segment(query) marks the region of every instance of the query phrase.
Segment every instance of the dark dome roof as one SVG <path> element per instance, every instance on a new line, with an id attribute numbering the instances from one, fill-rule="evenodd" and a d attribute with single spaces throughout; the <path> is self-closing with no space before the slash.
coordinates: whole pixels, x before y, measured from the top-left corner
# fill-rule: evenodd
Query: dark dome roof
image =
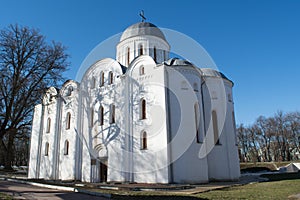
<path id="1" fill-rule="evenodd" d="M 158 37 L 166 41 L 166 39 L 164 35 L 160 29 L 158 27 L 151 23 L 147 22 L 139 22 L 128 27 L 123 33 L 120 39 L 120 41 L 122 41 L 128 38 L 140 35 L 150 35 Z"/>
<path id="2" fill-rule="evenodd" d="M 185 66 L 194 66 L 193 64 L 186 60 L 184 60 L 177 58 L 172 58 L 168 60 L 163 63 L 169 66 L 178 66 L 176 65 Z"/>
<path id="3" fill-rule="evenodd" d="M 216 77 L 225 79 L 230 81 L 230 79 L 229 79 L 222 73 L 213 69 L 209 68 L 201 68 L 201 72 L 202 71 L 204 76 L 211 77 Z"/>

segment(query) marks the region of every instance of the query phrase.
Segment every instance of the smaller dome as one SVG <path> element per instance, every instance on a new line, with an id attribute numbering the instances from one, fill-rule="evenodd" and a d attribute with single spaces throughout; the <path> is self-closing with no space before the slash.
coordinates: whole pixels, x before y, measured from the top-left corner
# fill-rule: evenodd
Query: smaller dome
<path id="1" fill-rule="evenodd" d="M 172 58 L 168 60 L 163 63 L 169 66 L 185 66 L 189 65 L 190 66 L 194 66 L 193 64 L 186 60 L 184 60 L 177 58 Z"/>
<path id="2" fill-rule="evenodd" d="M 231 80 L 227 78 L 224 74 L 220 72 L 210 68 L 201 68 L 200 70 L 202 71 L 203 75 L 203 76 L 212 77 L 216 77 L 225 79 L 231 81 Z"/>
<path id="3" fill-rule="evenodd" d="M 128 27 L 123 33 L 120 39 L 120 42 L 124 40 L 135 36 L 144 35 L 149 35 L 158 37 L 166 41 L 166 39 L 163 33 L 158 27 L 151 23 L 147 22 L 139 22 Z"/>

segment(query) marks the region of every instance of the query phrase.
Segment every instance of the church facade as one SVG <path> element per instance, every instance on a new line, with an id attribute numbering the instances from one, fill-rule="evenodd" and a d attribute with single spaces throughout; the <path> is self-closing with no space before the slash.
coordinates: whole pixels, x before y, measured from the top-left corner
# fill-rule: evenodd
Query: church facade
<path id="1" fill-rule="evenodd" d="M 32 128 L 28 178 L 34 178 L 60 180 L 80 180 L 84 182 L 130 182 L 153 183 L 200 183 L 212 180 L 235 180 L 239 178 L 240 174 L 237 144 L 236 139 L 234 109 L 232 94 L 233 83 L 221 73 L 213 69 L 199 68 L 187 61 L 175 58 L 169 59 L 170 46 L 161 30 L 150 22 L 140 22 L 129 27 L 124 31 L 116 48 L 116 60 L 109 58 L 102 59 L 90 66 L 85 73 L 80 83 L 72 80 L 65 81 L 61 89 L 50 87 L 44 94 L 42 103 L 35 106 Z"/>

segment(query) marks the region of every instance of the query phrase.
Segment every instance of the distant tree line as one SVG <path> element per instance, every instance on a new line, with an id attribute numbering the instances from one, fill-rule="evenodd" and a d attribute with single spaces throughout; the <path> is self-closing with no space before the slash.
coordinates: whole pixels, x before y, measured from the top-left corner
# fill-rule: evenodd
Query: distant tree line
<path id="1" fill-rule="evenodd" d="M 300 112 L 294 112 L 284 113 L 280 111 L 271 117 L 266 117 L 262 116 L 258 117 L 254 124 L 249 126 L 245 126 L 241 124 L 237 126 L 237 134 L 239 151 L 240 161 L 243 162 L 260 162 L 283 161 L 291 161 L 300 159 Z"/>

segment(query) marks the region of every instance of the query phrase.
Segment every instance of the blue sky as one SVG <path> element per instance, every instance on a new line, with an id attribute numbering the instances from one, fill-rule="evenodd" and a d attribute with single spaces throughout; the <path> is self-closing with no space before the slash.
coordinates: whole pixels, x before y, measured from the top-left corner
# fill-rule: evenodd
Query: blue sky
<path id="1" fill-rule="evenodd" d="M 226 76 L 233 80 L 235 84 L 233 89 L 235 102 L 236 118 L 237 123 L 251 124 L 259 115 L 270 116 L 279 110 L 286 112 L 300 110 L 299 78 L 300 74 L 300 1 L 294 0 L 279 1 L 257 0 L 215 0 L 171 1 L 153 0 L 149 1 L 137 0 L 103 1 L 97 0 L 77 1 L 55 0 L 31 0 L 21 1 L 12 0 L 8 1 L 1 1 L 0 12 L 0 29 L 10 24 L 17 24 L 38 28 L 49 41 L 54 40 L 63 43 L 68 49 L 70 56 L 71 68 L 66 74 L 67 79 L 75 79 L 77 71 L 84 59 L 93 48 L 101 42 L 113 35 L 119 33 L 132 24 L 140 21 L 139 13 L 143 8 L 147 20 L 160 27 L 176 30 L 187 35 L 197 41 L 205 48 L 219 68 Z"/>

